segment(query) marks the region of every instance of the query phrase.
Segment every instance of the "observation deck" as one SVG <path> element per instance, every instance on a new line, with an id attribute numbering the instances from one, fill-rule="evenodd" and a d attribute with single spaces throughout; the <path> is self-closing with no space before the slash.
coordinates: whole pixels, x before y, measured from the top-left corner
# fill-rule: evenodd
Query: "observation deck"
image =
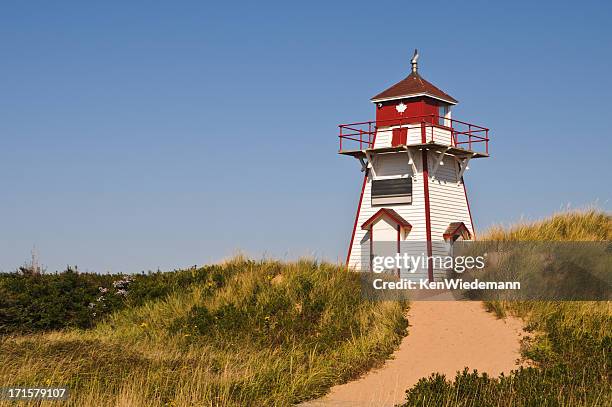
<path id="1" fill-rule="evenodd" d="M 347 155 L 355 157 L 364 157 L 368 153 L 382 153 L 405 150 L 410 148 L 442 150 L 446 153 L 460 157 L 481 158 L 489 156 L 489 129 L 481 126 L 449 118 L 433 115 L 423 115 L 384 120 L 353 123 L 339 125 L 339 154 Z"/>

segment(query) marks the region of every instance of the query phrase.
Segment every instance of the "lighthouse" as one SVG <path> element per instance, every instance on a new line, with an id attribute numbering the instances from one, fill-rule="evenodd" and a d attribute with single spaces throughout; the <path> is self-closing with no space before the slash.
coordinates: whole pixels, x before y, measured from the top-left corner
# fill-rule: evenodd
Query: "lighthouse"
<path id="1" fill-rule="evenodd" d="M 372 98 L 375 110 L 375 120 L 339 125 L 339 154 L 356 158 L 360 164 L 363 180 L 346 261 L 349 268 L 356 271 L 372 271 L 376 259 L 398 255 L 420 256 L 430 259 L 449 255 L 456 240 L 474 240 L 475 234 L 464 178 L 472 159 L 489 157 L 489 128 L 454 119 L 451 112 L 458 101 L 425 79 L 421 74 L 418 64 L 419 54 L 415 49 L 408 76 Z M 437 261 L 427 261 L 410 270 L 398 268 L 394 271 L 400 278 L 437 280 L 446 275 L 447 269 Z"/>

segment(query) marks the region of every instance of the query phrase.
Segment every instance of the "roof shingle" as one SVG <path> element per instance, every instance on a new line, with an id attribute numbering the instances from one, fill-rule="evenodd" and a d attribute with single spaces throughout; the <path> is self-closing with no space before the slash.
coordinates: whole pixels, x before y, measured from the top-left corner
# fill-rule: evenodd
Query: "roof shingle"
<path id="1" fill-rule="evenodd" d="M 374 102 L 384 99 L 391 99 L 414 96 L 415 95 L 425 95 L 440 99 L 452 104 L 458 103 L 458 101 L 423 78 L 416 72 L 412 72 L 409 76 L 382 92 L 370 99 Z"/>

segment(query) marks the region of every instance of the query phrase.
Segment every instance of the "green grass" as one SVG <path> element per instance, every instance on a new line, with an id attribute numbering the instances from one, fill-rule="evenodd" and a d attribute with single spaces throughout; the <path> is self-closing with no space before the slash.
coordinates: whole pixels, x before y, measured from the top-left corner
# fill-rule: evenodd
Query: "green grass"
<path id="1" fill-rule="evenodd" d="M 255 405 L 282 406 L 321 396 L 333 385 L 350 380 L 386 359 L 406 333 L 405 302 L 366 302 L 360 295 L 359 276 L 343 267 L 304 261 L 294 263 L 254 262 L 238 258 L 220 265 L 135 279 L 133 296 L 90 329 L 73 328 L 50 332 L 0 336 L 0 386 L 68 385 L 72 392 L 67 406 L 232 406 Z M 524 344 L 523 355 L 533 361 L 533 367 L 521 369 L 506 377 L 494 378 L 465 370 L 452 379 L 437 375 L 424 379 L 407 392 L 406 406 L 583 406 L 612 405 L 612 353 L 612 304 L 608 302 L 560 302 L 488 301 L 487 307 L 501 317 L 512 313 L 524 318 L 533 338 Z M 548 220 L 517 225 L 508 229 L 494 228 L 481 238 L 492 240 L 610 241 L 612 236 L 611 216 L 593 210 L 555 215 Z M 81 303 L 79 313 L 96 294 L 97 279 L 83 295 L 81 281 L 70 275 L 74 300 Z M 42 283 L 11 276 L 4 293 L 20 293 L 21 284 L 38 289 Z M 6 333 L 18 326 L 28 313 L 39 312 L 45 300 L 26 313 L 6 315 Z M 32 322 L 31 327 L 47 329 L 61 323 L 57 313 L 47 313 L 45 319 Z M 54 288 L 66 290 L 64 277 L 53 277 Z M 13 298 L 9 304 L 16 309 L 30 301 Z"/>
<path id="2" fill-rule="evenodd" d="M 592 209 L 558 213 L 548 218 L 533 222 L 521 222 L 506 228 L 497 225 L 479 236 L 479 240 L 509 241 L 610 241 L 612 236 L 612 221 L 609 214 Z"/>
<path id="3" fill-rule="evenodd" d="M 607 301 L 487 301 L 486 307 L 501 317 L 511 314 L 525 319 L 527 330 L 532 332 L 531 340 L 525 341 L 522 352 L 524 357 L 532 361 L 533 366 L 520 369 L 505 377 L 494 378 L 466 370 L 451 379 L 438 374 L 422 380 L 414 387 L 408 390 L 405 406 L 602 406 L 612 406 L 612 303 Z M 558 214 L 546 220 L 516 225 L 506 230 L 498 226 L 485 234 L 480 239 L 503 241 L 532 240 L 567 241 L 612 241 L 612 218 L 607 214 L 589 210 Z"/>
<path id="4" fill-rule="evenodd" d="M 0 384 L 7 386 L 43 385 L 50 386 L 68 385 L 72 393 L 66 405 L 109 406 L 168 406 L 191 405 L 226 406 L 259 405 L 286 405 L 323 395 L 332 385 L 347 381 L 383 361 L 395 348 L 405 333 L 404 302 L 368 302 L 361 298 L 358 276 L 342 267 L 305 261 L 294 263 L 260 262 L 235 259 L 217 267 L 216 272 L 227 276 L 221 287 L 210 280 L 191 284 L 161 299 L 148 301 L 139 306 L 131 306 L 112 314 L 91 330 L 76 329 L 0 338 Z"/>

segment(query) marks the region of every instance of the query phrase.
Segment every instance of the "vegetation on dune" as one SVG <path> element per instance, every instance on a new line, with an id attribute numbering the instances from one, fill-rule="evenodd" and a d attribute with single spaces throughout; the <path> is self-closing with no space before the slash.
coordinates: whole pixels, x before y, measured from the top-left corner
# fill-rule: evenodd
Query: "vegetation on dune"
<path id="1" fill-rule="evenodd" d="M 612 405 L 612 303 L 608 301 L 487 301 L 487 307 L 501 317 L 509 313 L 523 318 L 532 334 L 531 339 L 525 341 L 522 354 L 534 363 L 532 367 L 522 368 L 505 377 L 493 378 L 477 372 L 459 372 L 453 380 L 437 374 L 422 380 L 414 387 L 408 390 L 405 406 L 595 406 Z M 609 215 L 591 210 L 560 214 L 539 222 L 518 225 L 507 230 L 496 228 L 484 235 L 481 239 L 504 241 L 526 240 L 587 241 L 612 241 L 612 219 Z"/>
<path id="2" fill-rule="evenodd" d="M 496 226 L 477 241 L 468 243 L 462 247 L 466 254 L 477 256 L 484 253 L 488 254 L 485 270 L 463 273 L 460 278 L 468 280 L 478 279 L 482 281 L 516 281 L 521 283 L 521 291 L 474 290 L 465 294 L 470 298 L 476 300 L 612 300 L 612 259 L 610 241 L 612 234 L 612 223 L 610 215 L 590 210 L 579 212 L 572 212 L 554 215 L 548 220 L 543 220 L 529 224 L 524 223 L 513 226 L 506 231 Z M 496 307 L 502 314 L 504 309 Z"/>
<path id="3" fill-rule="evenodd" d="M 473 371 L 460 371 L 453 380 L 437 374 L 422 380 L 414 387 L 407 391 L 407 400 L 405 406 L 591 406 L 612 406 L 612 391 L 610 362 L 612 358 L 612 305 L 608 302 L 543 302 L 504 304 L 505 311 L 514 311 L 525 317 L 528 322 L 527 328 L 536 336 L 524 344 L 523 355 L 532 361 L 534 366 L 520 368 L 509 375 L 495 378 Z"/>
<path id="4" fill-rule="evenodd" d="M 60 273 L 35 273 L 26 267 L 12 273 L 0 273 L 0 335 L 15 334 L 24 334 L 68 328 L 90 328 L 110 314 L 123 308 L 140 306 L 148 301 L 163 298 L 173 292 L 183 290 L 193 284 L 208 283 L 221 287 L 229 275 L 228 270 L 216 265 L 202 268 L 194 268 L 169 272 L 160 272 L 136 274 L 131 275 L 83 273 L 71 267 Z"/>
<path id="5" fill-rule="evenodd" d="M 557 213 L 549 218 L 533 222 L 520 222 L 509 227 L 495 226 L 484 233 L 479 239 L 497 241 L 612 241 L 612 221 L 609 214 L 592 209 L 584 210 Z"/>
<path id="6" fill-rule="evenodd" d="M 4 336 L 0 341 L 0 383 L 15 385 L 68 385 L 72 392 L 67 404 L 104 406 L 239 405 L 287 405 L 324 394 L 331 385 L 351 379 L 388 357 L 405 333 L 406 323 L 403 314 L 406 304 L 395 302 L 371 302 L 361 299 L 359 277 L 342 267 L 305 261 L 294 263 L 260 262 L 235 259 L 222 265 L 176 273 L 189 284 L 177 284 L 172 292 L 133 306 L 132 291 L 115 312 L 91 329 L 76 329 L 19 336 Z M 164 278 L 172 280 L 172 272 Z"/>
<path id="7" fill-rule="evenodd" d="M 405 333 L 404 302 L 370 302 L 361 297 L 359 276 L 339 266 L 303 261 L 295 263 L 257 262 L 237 258 L 223 264 L 166 273 L 135 275 L 95 275 L 69 270 L 59 274 L 11 273 L 0 276 L 0 385 L 21 385 L 70 386 L 71 395 L 66 405 L 126 406 L 241 405 L 287 405 L 323 395 L 331 386 L 351 379 L 387 358 Z M 612 302 L 510 301 L 486 301 L 487 307 L 501 317 L 511 313 L 524 318 L 532 337 L 524 343 L 523 353 L 534 365 L 497 378 L 465 370 L 452 379 L 437 374 L 423 379 L 407 393 L 406 406 L 581 406 L 612 405 Z M 506 230 L 495 227 L 481 238 L 490 241 L 611 241 L 612 220 L 609 215 L 593 211 L 558 214 L 548 220 L 517 225 Z"/>

